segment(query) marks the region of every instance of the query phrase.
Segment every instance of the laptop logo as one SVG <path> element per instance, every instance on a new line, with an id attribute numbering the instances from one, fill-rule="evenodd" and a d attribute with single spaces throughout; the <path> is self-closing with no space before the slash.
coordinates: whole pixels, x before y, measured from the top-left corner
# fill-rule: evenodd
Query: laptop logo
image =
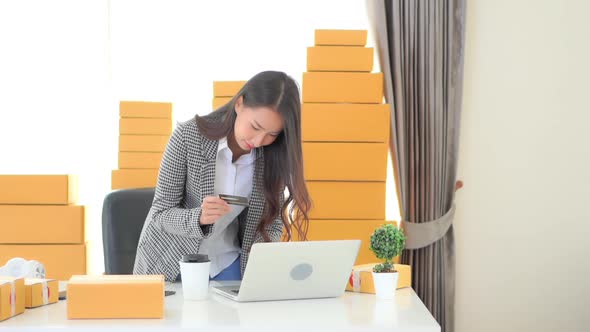
<path id="1" fill-rule="evenodd" d="M 307 263 L 301 263 L 292 268 L 290 275 L 293 280 L 298 280 L 298 281 L 307 279 L 313 272 L 313 266 Z"/>

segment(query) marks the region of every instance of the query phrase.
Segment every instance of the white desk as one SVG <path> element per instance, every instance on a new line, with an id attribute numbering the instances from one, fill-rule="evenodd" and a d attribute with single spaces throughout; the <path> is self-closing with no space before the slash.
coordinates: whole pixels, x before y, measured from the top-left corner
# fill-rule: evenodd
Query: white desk
<path id="1" fill-rule="evenodd" d="M 440 332 L 440 327 L 411 288 L 397 290 L 396 300 L 377 300 L 374 295 L 347 292 L 340 298 L 284 301 L 238 303 L 224 298 L 211 292 L 208 299 L 204 301 L 183 301 L 181 284 L 174 284 L 166 289 L 175 289 L 177 294 L 165 297 L 165 319 L 116 319 L 94 320 L 67 320 L 66 315 L 66 301 L 32 309 L 26 309 L 24 313 L 16 317 L 0 322 L 0 331 L 43 331 L 52 332 L 62 329 L 69 331 L 105 331 L 109 332 L 122 330 L 161 331 L 172 331 L 184 329 L 207 331 L 247 331 L 258 332 L 279 330 L 280 332 L 295 331 L 300 332 L 325 331 L 356 331 L 360 332 L 373 331 L 401 331 Z"/>

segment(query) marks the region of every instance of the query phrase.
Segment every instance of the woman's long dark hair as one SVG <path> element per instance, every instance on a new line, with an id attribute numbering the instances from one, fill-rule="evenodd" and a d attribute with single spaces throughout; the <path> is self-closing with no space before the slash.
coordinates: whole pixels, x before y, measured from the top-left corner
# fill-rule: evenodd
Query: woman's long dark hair
<path id="1" fill-rule="evenodd" d="M 272 144 L 264 147 L 264 172 L 263 189 L 266 202 L 261 221 L 258 226 L 258 230 L 262 235 L 265 241 L 270 242 L 266 229 L 281 213 L 284 226 L 286 230 L 285 236 L 287 240 L 292 240 L 292 228 L 296 229 L 299 239 L 305 240 L 309 224 L 308 212 L 311 207 L 311 203 L 304 180 L 301 135 L 301 105 L 298 86 L 294 80 L 283 72 L 265 71 L 253 76 L 230 101 L 215 111 L 203 117 L 196 115 L 196 123 L 201 133 L 209 139 L 218 140 L 229 135 L 233 130 L 236 118 L 235 105 L 238 98 L 242 96 L 244 106 L 251 107 L 268 107 L 277 111 L 282 117 L 284 124 L 283 130 Z M 279 195 L 282 195 L 286 186 L 289 194 L 280 207 Z"/>

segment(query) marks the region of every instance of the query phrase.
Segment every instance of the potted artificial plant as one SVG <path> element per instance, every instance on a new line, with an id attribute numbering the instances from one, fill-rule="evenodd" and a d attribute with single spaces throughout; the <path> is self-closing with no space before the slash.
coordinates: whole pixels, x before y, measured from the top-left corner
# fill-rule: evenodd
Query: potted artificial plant
<path id="1" fill-rule="evenodd" d="M 400 255 L 405 246 L 406 238 L 402 230 L 393 224 L 386 224 L 376 229 L 371 236 L 370 241 L 370 250 L 375 254 L 377 258 L 381 259 L 385 262 L 373 266 L 373 278 L 376 296 L 383 299 L 393 299 L 397 288 L 398 272 L 394 269 L 393 258 Z"/>

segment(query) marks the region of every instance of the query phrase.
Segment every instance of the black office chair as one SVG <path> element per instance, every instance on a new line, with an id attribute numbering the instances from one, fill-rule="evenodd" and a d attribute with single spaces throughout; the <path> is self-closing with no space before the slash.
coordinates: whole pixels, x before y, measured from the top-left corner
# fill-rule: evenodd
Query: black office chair
<path id="1" fill-rule="evenodd" d="M 103 246 L 104 252 L 105 274 L 132 274 L 139 237 L 154 197 L 154 188 L 148 188 L 144 189 L 126 189 L 114 191 L 109 194 L 105 197 L 103 205 L 102 218 Z"/>

